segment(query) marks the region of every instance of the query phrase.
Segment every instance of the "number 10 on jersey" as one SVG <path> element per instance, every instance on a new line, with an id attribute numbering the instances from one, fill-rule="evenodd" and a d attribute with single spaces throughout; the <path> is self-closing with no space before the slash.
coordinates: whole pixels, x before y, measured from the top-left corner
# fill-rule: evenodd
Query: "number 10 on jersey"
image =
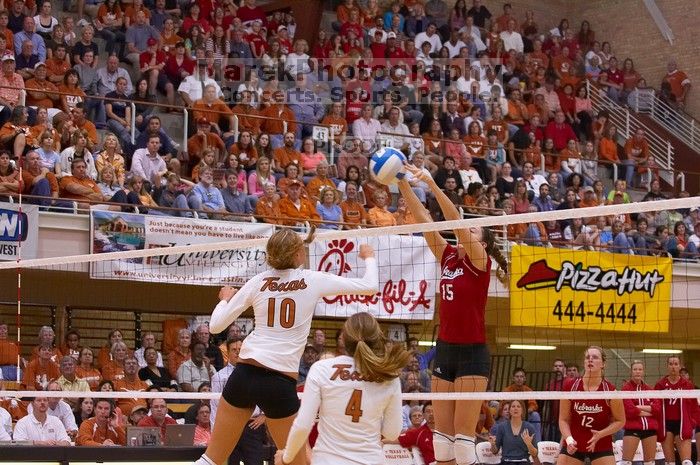
<path id="1" fill-rule="evenodd" d="M 268 308 L 267 327 L 275 327 L 276 315 L 277 311 L 279 311 L 279 325 L 283 328 L 287 329 L 293 327 L 295 320 L 296 302 L 290 298 L 281 299 L 278 303 L 278 300 L 274 298 L 268 298 Z"/>

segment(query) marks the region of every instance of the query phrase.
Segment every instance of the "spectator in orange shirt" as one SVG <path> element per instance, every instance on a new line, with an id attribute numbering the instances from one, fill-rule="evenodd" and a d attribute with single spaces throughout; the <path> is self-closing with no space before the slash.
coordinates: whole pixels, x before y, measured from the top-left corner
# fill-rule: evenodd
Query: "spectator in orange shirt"
<path id="1" fill-rule="evenodd" d="M 609 124 L 599 142 L 598 153 L 600 162 L 610 169 L 611 177 L 612 177 L 613 170 L 612 163 L 616 164 L 622 169 L 622 163 L 618 154 L 618 145 L 616 139 L 616 126 Z"/>
<path id="2" fill-rule="evenodd" d="M 9 332 L 7 323 L 0 323 L 0 367 L 3 368 L 3 373 L 8 373 L 8 371 L 14 371 L 9 367 L 14 367 L 16 369 L 19 353 L 18 344 L 9 340 L 8 338 Z M 7 379 L 15 379 L 11 376 L 3 376 Z"/>
<path id="3" fill-rule="evenodd" d="M 301 153 L 295 149 L 295 141 L 296 137 L 294 132 L 288 131 L 284 136 L 284 145 L 275 149 L 273 153 L 273 171 L 276 173 L 283 173 L 288 165 L 294 162 L 299 166 L 301 162 Z M 279 178 L 280 176 L 275 176 Z"/>
<path id="4" fill-rule="evenodd" d="M 296 130 L 297 126 L 295 114 L 284 102 L 285 98 L 284 92 L 280 91 L 276 91 L 273 96 L 274 102 L 268 107 L 261 111 L 260 116 L 264 117 L 260 126 L 261 131 L 269 135 L 272 147 L 275 149 L 283 145 L 285 135 L 283 134 L 284 128 L 283 121 L 287 122 L 287 131 L 296 134 Z"/>
<path id="5" fill-rule="evenodd" d="M 53 353 L 53 348 L 49 345 L 42 345 L 39 349 L 39 358 L 30 362 L 24 372 L 23 384 L 27 390 L 45 390 L 51 380 L 54 380 L 61 376 L 59 367 L 57 363 L 50 360 Z"/>
<path id="6" fill-rule="evenodd" d="M 341 210 L 343 214 L 343 223 L 350 223 L 343 226 L 343 229 L 353 229 L 360 226 L 365 226 L 367 223 L 367 213 L 363 205 L 358 200 L 358 184 L 354 181 L 346 181 L 345 192 L 346 199 L 340 203 Z"/>
<path id="7" fill-rule="evenodd" d="M 126 344 L 121 341 L 112 344 L 111 353 L 112 358 L 106 364 L 102 366 L 102 379 L 111 381 L 115 383 L 120 380 L 124 379 L 125 373 L 124 368 L 126 359 L 128 355 L 128 350 Z"/>
<path id="8" fill-rule="evenodd" d="M 39 331 L 38 336 L 38 345 L 32 349 L 32 353 L 31 360 L 35 360 L 39 358 L 39 351 L 42 346 L 50 346 L 52 349 L 50 360 L 56 363 L 60 363 L 61 352 L 55 345 L 55 331 L 49 326 L 42 326 Z"/>
<path id="9" fill-rule="evenodd" d="M 626 158 L 622 163 L 626 166 L 625 179 L 628 186 L 632 186 L 635 170 L 640 173 L 647 173 L 651 168 L 653 172 L 655 168 L 653 161 L 650 157 L 649 145 L 645 137 L 644 129 L 638 128 L 635 132 L 634 136 L 627 140 L 624 147 Z M 648 179 L 642 182 L 641 187 L 646 188 L 649 183 Z M 658 169 L 656 169 L 654 175 L 658 178 Z"/>
<path id="10" fill-rule="evenodd" d="M 205 150 L 210 149 L 214 151 L 215 159 L 218 161 L 223 160 L 226 149 L 224 142 L 217 134 L 211 131 L 212 126 L 206 117 L 200 117 L 196 119 L 197 128 L 197 132 L 188 139 L 187 146 L 189 158 L 189 172 L 203 159 L 203 154 Z"/>
<path id="11" fill-rule="evenodd" d="M 368 214 L 369 223 L 376 226 L 396 226 L 396 219 L 392 213 L 388 211 L 388 196 L 384 190 L 375 190 L 373 196 L 375 206 L 369 209 Z"/>
<path id="12" fill-rule="evenodd" d="M 83 159 L 74 159 L 71 165 L 72 176 L 64 176 L 60 182 L 60 196 L 63 198 L 72 199 L 78 201 L 79 209 L 88 210 L 90 207 L 90 202 L 98 202 L 103 201 L 103 196 L 96 182 L 87 176 L 87 165 Z M 63 206 L 72 207 L 71 202 L 61 201 L 57 202 Z"/>
<path id="13" fill-rule="evenodd" d="M 275 185 L 270 182 L 264 183 L 264 194 L 258 201 L 255 210 L 255 215 L 258 216 L 257 220 L 267 223 L 277 224 L 281 215 L 279 207 L 279 196 L 276 191 Z"/>
<path id="14" fill-rule="evenodd" d="M 205 86 L 202 98 L 194 102 L 193 107 L 194 115 L 195 119 L 202 118 L 206 118 L 213 127 L 214 131 L 224 140 L 233 136 L 232 130 L 235 124 L 234 120 L 234 116 L 231 110 L 222 100 L 217 97 L 217 87 L 211 83 Z"/>
<path id="15" fill-rule="evenodd" d="M 531 392 L 533 389 L 526 385 L 526 373 L 524 369 L 520 367 L 516 367 L 513 371 L 512 377 L 513 383 L 505 388 L 503 392 Z M 527 400 L 527 421 L 531 423 L 535 429 L 535 439 L 537 442 L 541 440 L 541 420 L 538 411 L 538 403 L 534 400 Z"/>
<path id="16" fill-rule="evenodd" d="M 670 84 L 671 92 L 675 98 L 677 104 L 682 108 L 685 104 L 686 99 L 691 87 L 691 81 L 685 72 L 679 70 L 675 60 L 670 60 L 667 65 L 668 74 L 662 79 Z"/>
<path id="17" fill-rule="evenodd" d="M 318 163 L 316 170 L 316 175 L 307 183 L 307 190 L 309 197 L 312 202 L 319 200 L 319 194 L 323 187 L 337 188 L 335 184 L 328 176 L 329 164 L 325 159 Z"/>
<path id="18" fill-rule="evenodd" d="M 167 367 L 172 379 L 177 379 L 177 371 L 182 363 L 191 358 L 190 356 L 191 332 L 187 328 L 183 328 L 178 333 L 178 346 L 167 355 Z"/>
<path id="19" fill-rule="evenodd" d="M 287 196 L 279 201 L 279 206 L 282 224 L 293 226 L 299 225 L 305 222 L 315 222 L 321 220 L 317 212 L 314 203 L 306 199 L 301 197 L 301 192 L 302 182 L 295 179 L 290 182 L 287 188 Z"/>
<path id="20" fill-rule="evenodd" d="M 64 79 L 65 74 L 70 68 L 70 64 L 66 61 L 67 51 L 66 45 L 62 44 L 57 44 L 52 54 L 51 58 L 47 58 L 46 62 L 47 74 L 47 79 L 55 85 L 60 86 Z"/>
<path id="21" fill-rule="evenodd" d="M 124 375 L 122 379 L 114 381 L 114 391 L 144 391 L 148 388 L 148 384 L 140 379 L 137 374 L 139 370 L 138 360 L 133 356 L 128 356 L 124 362 Z M 117 400 L 117 404 L 122 411 L 123 412 L 130 412 L 138 405 L 146 405 L 143 399 L 133 398 L 122 398 Z"/>
<path id="22" fill-rule="evenodd" d="M 115 407 L 113 401 L 109 399 L 99 399 L 95 401 L 94 412 L 94 417 L 86 419 L 81 423 L 76 441 L 76 446 L 105 446 L 126 445 L 126 435 L 123 427 L 115 425 Z"/>
<path id="23" fill-rule="evenodd" d="M 233 113 L 238 116 L 238 125 L 239 131 L 248 131 L 255 135 L 259 135 L 262 119 L 258 117 L 260 113 L 253 104 L 252 93 L 250 90 L 245 90 L 238 95 L 241 95 L 241 102 L 232 108 Z"/>

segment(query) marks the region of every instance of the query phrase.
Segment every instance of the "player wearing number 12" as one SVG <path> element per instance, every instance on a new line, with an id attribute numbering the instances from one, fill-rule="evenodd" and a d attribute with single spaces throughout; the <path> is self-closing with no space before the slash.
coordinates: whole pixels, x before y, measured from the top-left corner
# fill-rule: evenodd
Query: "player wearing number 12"
<path id="1" fill-rule="evenodd" d="M 395 440 L 399 435 L 402 425 L 401 386 L 399 375 L 409 359 L 409 354 L 401 344 L 389 344 L 376 319 L 368 313 L 363 312 L 351 316 L 344 324 L 342 336 L 347 354 L 319 361 L 313 364 L 306 379 L 301 406 L 288 437 L 285 449 L 278 451 L 275 457 L 275 465 L 287 465 L 305 444 L 317 416 L 319 435 L 312 452 L 311 465 L 372 465 L 384 463 L 381 438 Z"/>
<path id="2" fill-rule="evenodd" d="M 378 292 L 378 270 L 372 247 L 365 244 L 360 245 L 359 257 L 365 261 L 365 272 L 362 278 L 351 279 L 316 271 L 301 269 L 306 260 L 304 241 L 289 228 L 275 231 L 266 244 L 267 260 L 272 269 L 255 276 L 238 291 L 226 286 L 219 293 L 220 302 L 213 311 L 209 329 L 214 333 L 222 332 L 251 305 L 254 311 L 255 329 L 243 342 L 236 368 L 224 387 L 210 442 L 205 452 L 195 465 L 222 465 L 232 452 L 256 405 L 265 412 L 269 431 L 276 444 L 281 447 L 285 442 L 299 406 L 296 384 L 300 359 L 304 349 L 317 302 L 321 297 L 342 294 L 356 294 L 371 295 Z M 305 462 L 303 454 L 299 454 L 291 463 L 300 465 Z"/>
<path id="3" fill-rule="evenodd" d="M 588 458 L 592 465 L 615 465 L 613 450 L 612 436 L 625 425 L 625 414 L 623 401 L 619 399 L 606 400 L 602 399 L 564 399 L 560 401 L 559 420 L 559 427 L 565 442 L 558 460 L 558 465 L 582 465 Z M 581 378 L 567 379 L 564 384 L 563 391 L 606 392 L 615 390 L 615 386 L 604 378 L 606 355 L 602 348 L 590 345 L 585 351 L 585 372 Z"/>
<path id="4" fill-rule="evenodd" d="M 496 260 L 501 269 L 496 274 L 504 285 L 506 281 L 507 263 L 495 243 L 493 234 L 488 228 L 465 228 L 453 230 L 459 243 L 457 247 L 448 244 L 438 231 L 423 233 L 428 246 L 441 265 L 439 317 L 440 321 L 431 388 L 433 392 L 482 392 L 486 390 L 490 368 L 490 356 L 486 343 L 485 309 L 491 273 L 491 256 Z M 433 433 L 433 446 L 437 463 L 456 461 L 457 465 L 471 465 L 477 462 L 475 433 L 481 410 L 481 401 L 468 400 L 433 401 L 435 420 L 435 429 Z M 439 205 L 446 220 L 457 220 L 462 219 L 456 207 L 440 188 L 429 174 L 407 164 L 405 169 L 429 186 Z M 432 221 L 430 215 L 404 178 L 397 184 L 410 210 L 418 222 L 425 223 Z"/>

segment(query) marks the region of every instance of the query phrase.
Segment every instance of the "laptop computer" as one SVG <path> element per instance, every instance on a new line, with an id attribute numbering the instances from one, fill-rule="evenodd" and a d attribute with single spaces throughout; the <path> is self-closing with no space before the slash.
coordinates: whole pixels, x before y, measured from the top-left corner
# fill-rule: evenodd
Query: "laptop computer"
<path id="1" fill-rule="evenodd" d="M 181 446 L 192 447 L 194 443 L 194 437 L 196 425 L 192 424 L 173 424 L 169 425 L 166 425 L 166 429 L 165 446 Z"/>
<path id="2" fill-rule="evenodd" d="M 135 447 L 150 446 L 161 446 L 161 441 L 160 434 L 161 432 L 159 427 L 148 427 L 128 426 L 126 432 L 127 446 Z"/>

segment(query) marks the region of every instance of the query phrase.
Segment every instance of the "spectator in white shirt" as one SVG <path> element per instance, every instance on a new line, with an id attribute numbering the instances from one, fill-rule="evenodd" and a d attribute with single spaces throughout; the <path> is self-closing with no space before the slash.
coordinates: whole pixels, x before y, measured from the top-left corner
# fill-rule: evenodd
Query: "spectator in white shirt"
<path id="1" fill-rule="evenodd" d="M 437 28 L 436 23 L 432 22 L 428 24 L 427 31 L 419 33 L 415 36 L 414 43 L 417 49 L 421 49 L 422 42 L 428 41 L 431 45 L 430 54 L 438 54 L 442 46 L 442 42 L 439 35 L 437 33 Z"/>
<path id="2" fill-rule="evenodd" d="M 197 69 L 193 75 L 188 76 L 183 80 L 178 88 L 178 93 L 188 107 L 191 107 L 195 102 L 203 97 L 204 88 L 209 85 L 213 85 L 217 88 L 217 97 L 223 97 L 223 93 L 217 82 L 213 79 L 207 76 L 207 64 L 205 60 L 199 60 Z"/>
<path id="3" fill-rule="evenodd" d="M 426 182 L 419 179 L 409 172 L 407 170 L 406 174 L 406 178 L 409 184 L 416 195 L 423 204 L 427 204 L 428 196 L 431 192 L 430 188 Z M 429 170 L 424 166 L 425 160 L 425 155 L 421 152 L 417 152 L 412 155 L 411 163 L 425 174 L 432 177 Z"/>
<path id="4" fill-rule="evenodd" d="M 399 115 L 401 111 L 398 107 L 392 107 L 389 113 L 389 120 L 381 125 L 381 132 L 385 133 L 389 133 L 392 135 L 382 134 L 381 137 L 387 140 L 387 145 L 400 150 L 407 150 L 409 145 L 407 138 L 402 136 L 411 136 L 407 126 L 403 123 L 399 123 Z"/>
<path id="5" fill-rule="evenodd" d="M 461 48 L 467 46 L 460 38 L 459 34 L 456 29 L 451 32 L 449 41 L 445 42 L 443 45 L 448 49 L 449 53 L 449 58 L 453 58 L 458 56 Z"/>
<path id="6" fill-rule="evenodd" d="M 61 422 L 70 438 L 74 440 L 78 432 L 78 428 L 75 420 L 75 416 L 69 404 L 60 398 L 53 397 L 48 399 L 48 408 L 46 413 L 50 416 L 58 418 Z M 53 381 L 48 384 L 46 391 L 62 391 L 61 387 L 57 382 Z M 28 413 L 31 415 L 34 409 L 33 403 L 28 406 Z"/>
<path id="7" fill-rule="evenodd" d="M 521 34 L 515 30 L 516 24 L 515 19 L 510 19 L 507 24 L 507 29 L 500 34 L 501 39 L 503 40 L 505 52 L 509 52 L 514 49 L 518 53 L 523 53 L 524 46 Z"/>
<path id="8" fill-rule="evenodd" d="M 13 422 L 12 417 L 8 411 L 4 408 L 0 407 L 0 441 L 10 440 L 11 438 L 13 427 Z"/>
<path id="9" fill-rule="evenodd" d="M 148 140 L 147 147 L 135 151 L 132 159 L 131 174 L 139 176 L 152 183 L 156 186 L 160 186 L 161 177 L 167 173 L 167 167 L 165 162 L 158 152 L 160 148 L 161 144 L 159 135 L 151 135 Z"/>
<path id="10" fill-rule="evenodd" d="M 49 406 L 49 399 L 45 397 L 36 397 L 32 402 L 33 411 L 18 421 L 15 427 L 14 436 L 14 441 L 32 441 L 34 445 L 51 446 L 71 446 L 70 439 L 63 424 L 59 418 L 48 414 Z"/>
<path id="11" fill-rule="evenodd" d="M 134 356 L 137 360 L 141 369 L 147 366 L 146 361 L 144 357 L 144 353 L 145 349 L 151 347 L 155 348 L 156 340 L 155 335 L 151 332 L 144 332 L 141 337 L 141 347 L 134 352 Z M 157 359 L 156 366 L 160 367 L 164 366 L 161 352 L 157 352 Z"/>
<path id="12" fill-rule="evenodd" d="M 465 21 L 465 25 L 458 32 L 462 40 L 466 42 L 472 40 L 474 43 L 478 52 L 484 51 L 486 49 L 486 45 L 484 43 L 481 38 L 481 33 L 478 27 L 474 25 L 474 20 L 472 15 L 468 15 Z"/>
<path id="13" fill-rule="evenodd" d="M 376 119 L 372 118 L 372 104 L 365 104 L 362 109 L 361 117 L 354 121 L 352 129 L 353 136 L 361 140 L 363 144 L 364 151 L 369 151 L 376 138 L 378 132 L 382 130 L 380 122 Z"/>

